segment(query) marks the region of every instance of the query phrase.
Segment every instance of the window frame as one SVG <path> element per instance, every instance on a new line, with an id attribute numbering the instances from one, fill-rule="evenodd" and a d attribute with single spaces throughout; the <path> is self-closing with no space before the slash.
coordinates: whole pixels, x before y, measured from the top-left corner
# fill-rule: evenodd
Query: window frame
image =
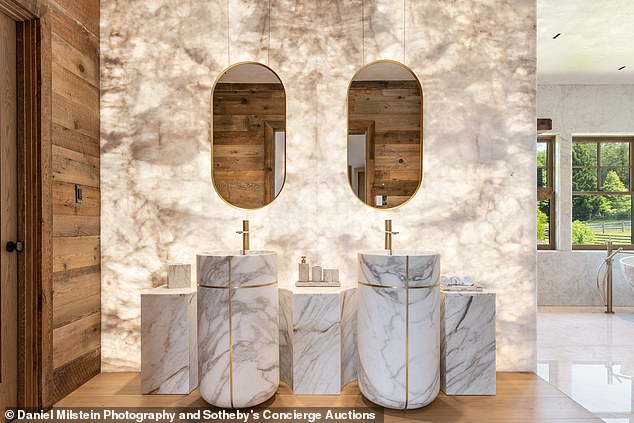
<path id="1" fill-rule="evenodd" d="M 574 169 L 587 168 L 597 168 L 597 191 L 571 191 L 571 217 L 570 224 L 572 224 L 572 200 L 575 195 L 629 195 L 631 202 L 630 223 L 634 222 L 634 189 L 634 181 L 631 180 L 634 175 L 634 136 L 627 136 L 609 135 L 605 136 L 591 135 L 584 135 L 574 136 L 573 134 L 571 142 L 571 153 L 575 143 L 592 143 L 597 144 L 597 166 L 575 166 L 571 164 L 571 182 Z M 629 166 L 601 166 L 601 143 L 613 143 L 629 143 Z M 602 183 L 601 181 L 602 169 L 629 168 L 629 187 L 628 191 L 617 192 L 605 191 L 600 190 Z M 571 244 L 573 250 L 607 250 L 607 244 Z M 628 250 L 634 250 L 634 232 L 631 229 L 630 244 L 621 244 L 613 243 L 614 246 Z"/>
<path id="2" fill-rule="evenodd" d="M 549 200 L 549 242 L 541 244 L 537 243 L 537 250 L 552 250 L 556 249 L 556 199 L 554 186 L 555 184 L 555 136 L 549 135 L 541 135 L 537 137 L 537 144 L 542 143 L 547 144 L 547 161 L 546 165 L 547 177 L 547 183 L 545 187 L 537 186 L 537 201 L 545 200 Z"/>

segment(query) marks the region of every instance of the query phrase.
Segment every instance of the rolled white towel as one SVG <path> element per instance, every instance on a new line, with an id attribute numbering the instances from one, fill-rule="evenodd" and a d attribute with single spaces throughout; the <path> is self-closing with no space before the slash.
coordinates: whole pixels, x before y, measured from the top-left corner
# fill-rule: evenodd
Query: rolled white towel
<path id="1" fill-rule="evenodd" d="M 469 275 L 447 274 L 441 276 L 441 284 L 449 286 L 472 286 L 476 283 L 473 277 Z"/>
<path id="2" fill-rule="evenodd" d="M 475 285 L 475 279 L 473 276 L 469 275 L 465 275 L 461 278 L 463 278 L 463 285 L 466 286 L 471 286 Z"/>

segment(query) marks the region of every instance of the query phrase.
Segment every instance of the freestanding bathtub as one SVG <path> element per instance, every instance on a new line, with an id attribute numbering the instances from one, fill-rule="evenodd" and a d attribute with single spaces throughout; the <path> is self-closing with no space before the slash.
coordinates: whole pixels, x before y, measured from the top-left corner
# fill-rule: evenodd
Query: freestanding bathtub
<path id="1" fill-rule="evenodd" d="M 620 259 L 620 265 L 621 269 L 627 280 L 632 288 L 634 288 L 634 256 L 627 256 Z"/>

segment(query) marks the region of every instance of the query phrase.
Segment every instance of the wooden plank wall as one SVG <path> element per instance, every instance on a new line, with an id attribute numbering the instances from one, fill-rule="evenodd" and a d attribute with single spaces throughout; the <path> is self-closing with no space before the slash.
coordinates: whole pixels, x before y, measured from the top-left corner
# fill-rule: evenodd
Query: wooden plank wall
<path id="1" fill-rule="evenodd" d="M 52 139 L 53 276 L 53 385 L 51 389 L 54 403 L 100 372 L 101 291 L 100 282 L 100 244 L 99 95 L 99 0 L 50 0 L 52 43 Z M 83 202 L 75 203 L 75 184 L 83 186 Z"/>
<path id="2" fill-rule="evenodd" d="M 258 208 L 267 204 L 272 200 L 267 198 L 266 181 L 273 170 L 265 167 L 265 129 L 267 123 L 276 129 L 284 128 L 285 110 L 285 93 L 282 84 L 256 84 L 218 83 L 215 88 L 213 98 L 213 180 L 217 191 L 227 202 L 242 208 Z"/>
<path id="3" fill-rule="evenodd" d="M 375 140 L 375 150 L 374 161 L 375 165 L 374 182 L 371 194 L 368 198 L 372 201 L 375 195 L 387 195 L 389 208 L 405 202 L 416 192 L 421 178 L 421 92 L 417 81 L 354 81 L 350 86 L 348 103 L 350 127 L 358 126 L 360 122 L 374 121 Z"/>

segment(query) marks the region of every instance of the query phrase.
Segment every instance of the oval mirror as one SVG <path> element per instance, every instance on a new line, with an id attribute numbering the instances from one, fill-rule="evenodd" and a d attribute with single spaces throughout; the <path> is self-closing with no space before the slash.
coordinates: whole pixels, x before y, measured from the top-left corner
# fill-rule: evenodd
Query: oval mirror
<path id="1" fill-rule="evenodd" d="M 422 91 L 420 83 L 411 70 L 399 63 L 391 61 L 379 61 L 367 65 L 356 73 L 350 84 L 348 92 L 348 132 L 347 149 L 348 179 L 353 192 L 363 202 L 370 206 L 383 209 L 396 207 L 408 201 L 418 191 L 422 178 Z"/>
<path id="2" fill-rule="evenodd" d="M 219 195 L 228 203 L 239 208 L 254 209 L 265 206 L 273 201 L 279 194 L 285 182 L 285 114 L 285 90 L 279 77 L 268 67 L 258 63 L 250 62 L 237 64 L 225 70 L 214 85 L 212 97 L 212 178 L 214 186 Z"/>

